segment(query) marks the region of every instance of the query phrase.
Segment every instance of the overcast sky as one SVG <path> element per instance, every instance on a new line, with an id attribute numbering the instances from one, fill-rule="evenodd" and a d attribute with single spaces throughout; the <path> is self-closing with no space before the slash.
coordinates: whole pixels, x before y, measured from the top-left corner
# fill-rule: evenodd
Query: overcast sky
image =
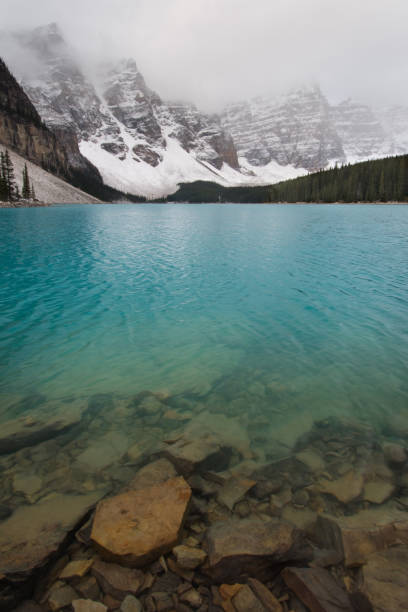
<path id="1" fill-rule="evenodd" d="M 351 96 L 377 104 L 388 103 L 408 103 L 408 0 L 45 0 L 1 0 L 1 26 L 7 28 L 26 28 L 57 21 L 69 41 L 88 58 L 104 57 L 107 53 L 117 56 L 133 56 L 150 86 L 166 99 L 189 99 L 205 110 L 215 110 L 228 101 L 272 93 L 297 84 L 319 82 L 327 95 L 337 101 Z"/>

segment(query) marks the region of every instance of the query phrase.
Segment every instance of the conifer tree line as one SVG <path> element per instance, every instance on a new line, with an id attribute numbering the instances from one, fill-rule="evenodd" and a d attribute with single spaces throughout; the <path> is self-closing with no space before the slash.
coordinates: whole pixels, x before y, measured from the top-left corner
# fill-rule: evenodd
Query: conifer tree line
<path id="1" fill-rule="evenodd" d="M 343 202 L 387 202 L 391 201 L 408 202 L 408 155 L 403 155 L 338 167 L 328 170 L 323 170 L 306 176 L 293 179 L 267 186 L 245 187 L 225 187 L 212 182 L 202 181 L 181 184 L 179 190 L 162 201 L 199 202 L 273 203 L 316 202 L 320 203 Z"/>
<path id="2" fill-rule="evenodd" d="M 33 183 L 30 179 L 28 171 L 27 164 L 24 165 L 22 176 L 22 189 L 21 194 L 17 183 L 13 164 L 8 149 L 0 153 L 0 201 L 18 201 L 22 198 L 28 200 L 35 200 L 36 196 Z"/>
<path id="3" fill-rule="evenodd" d="M 323 170 L 306 176 L 276 184 L 271 187 L 269 202 L 381 202 L 397 201 L 401 202 L 408 201 L 408 155 L 404 155 L 346 165 L 328 170 Z"/>

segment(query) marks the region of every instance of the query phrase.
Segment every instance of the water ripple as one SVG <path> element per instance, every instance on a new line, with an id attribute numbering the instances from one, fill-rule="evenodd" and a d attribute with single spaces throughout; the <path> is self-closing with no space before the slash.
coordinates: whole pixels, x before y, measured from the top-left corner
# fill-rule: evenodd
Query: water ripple
<path id="1" fill-rule="evenodd" d="M 300 401 L 310 401 L 311 385 L 315 404 L 327 402 L 328 393 L 338 401 L 360 405 L 407 405 L 408 326 L 407 319 L 408 207 L 396 206 L 185 206 L 62 206 L 48 209 L 0 210 L 0 393 L 7 395 L 35 390 L 54 395 L 111 391 L 130 392 L 140 388 L 180 388 L 199 384 L 204 388 L 239 366 L 266 369 L 297 392 Z"/>

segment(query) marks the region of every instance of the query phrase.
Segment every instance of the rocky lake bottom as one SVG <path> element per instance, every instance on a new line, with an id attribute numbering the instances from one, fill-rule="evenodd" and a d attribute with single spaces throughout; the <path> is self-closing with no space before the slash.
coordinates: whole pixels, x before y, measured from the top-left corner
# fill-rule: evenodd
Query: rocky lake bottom
<path id="1" fill-rule="evenodd" d="M 374 428 L 368 421 L 333 415 L 313 421 L 298 413 L 285 439 L 285 426 L 278 427 L 279 420 L 272 398 L 285 391 L 276 384 L 262 382 L 261 373 L 251 372 L 256 383 L 259 401 L 251 406 L 243 372 L 219 381 L 214 389 L 202 397 L 145 390 L 128 397 L 106 394 L 52 401 L 41 395 L 26 396 L 8 408 L 10 419 L 2 422 L 0 441 L 0 608 L 25 612 L 71 610 L 77 612 L 202 610 L 250 611 L 255 610 L 293 611 L 312 610 L 404 610 L 407 602 L 405 578 L 408 559 L 408 411 L 395 412 Z"/>

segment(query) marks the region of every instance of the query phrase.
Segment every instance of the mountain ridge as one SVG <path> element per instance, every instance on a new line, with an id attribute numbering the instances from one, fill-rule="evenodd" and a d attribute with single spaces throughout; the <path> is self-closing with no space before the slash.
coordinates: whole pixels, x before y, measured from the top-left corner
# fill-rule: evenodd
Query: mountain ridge
<path id="1" fill-rule="evenodd" d="M 29 75 L 20 73 L 20 79 L 29 97 L 48 126 L 57 131 L 74 130 L 79 143 L 79 150 L 99 171 L 105 183 L 122 191 L 143 195 L 149 198 L 159 197 L 175 191 L 179 183 L 197 180 L 214 180 L 223 186 L 269 184 L 337 164 L 408 152 L 408 108 L 394 106 L 378 111 L 350 99 L 333 106 L 318 85 L 305 86 L 274 97 L 260 97 L 233 104 L 216 114 L 204 114 L 195 105 L 183 102 L 166 102 L 147 85 L 133 57 L 103 64 L 92 78 L 87 75 L 56 24 L 50 24 L 25 33 L 7 34 L 21 53 L 31 53 L 38 69 Z"/>

